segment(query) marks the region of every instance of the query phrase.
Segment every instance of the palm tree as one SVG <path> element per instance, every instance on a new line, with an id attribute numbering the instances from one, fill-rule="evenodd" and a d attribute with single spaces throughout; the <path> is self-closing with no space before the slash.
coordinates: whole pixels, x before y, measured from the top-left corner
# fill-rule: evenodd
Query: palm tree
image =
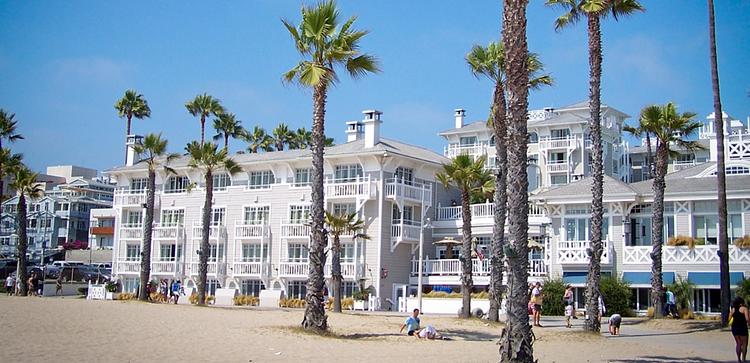
<path id="1" fill-rule="evenodd" d="M 486 157 L 482 156 L 474 160 L 468 155 L 458 155 L 448 164 L 443 164 L 443 171 L 436 173 L 436 177 L 447 189 L 452 183 L 457 186 L 461 194 L 462 220 L 462 250 L 460 259 L 462 266 L 462 287 L 463 303 L 460 318 L 471 318 L 471 294 L 473 287 L 472 267 L 473 263 L 472 258 L 471 197 L 492 187 L 491 175 L 484 168 Z"/>
<path id="2" fill-rule="evenodd" d="M 640 115 L 639 122 L 638 126 L 633 126 L 627 125 L 623 126 L 623 131 L 637 138 L 642 138 L 640 137 L 645 136 L 646 149 L 647 149 L 646 156 L 646 162 L 648 170 L 647 173 L 647 178 L 650 179 L 652 178 L 652 154 L 651 135 L 648 131 L 648 127 L 645 123 L 644 115 Z"/>
<path id="3" fill-rule="evenodd" d="M 284 144 L 290 145 L 290 149 L 295 135 L 288 127 L 285 123 L 281 123 L 272 131 L 273 135 L 274 145 L 277 151 L 284 151 Z"/>
<path id="4" fill-rule="evenodd" d="M 720 270 L 721 318 L 722 326 L 727 326 L 729 317 L 730 293 L 728 244 L 727 229 L 727 212 L 725 163 L 724 134 L 724 128 L 722 108 L 720 96 L 719 77 L 718 73 L 716 43 L 714 5 L 714 0 L 708 0 L 709 16 L 710 56 L 714 112 L 714 129 L 716 134 L 717 144 L 717 180 L 718 202 L 718 220 L 719 226 L 718 237 Z"/>
<path id="5" fill-rule="evenodd" d="M 487 47 L 476 45 L 472 48 L 466 59 L 475 77 L 482 75 L 494 82 L 493 100 L 492 111 L 487 125 L 492 128 L 494 133 L 496 154 L 496 166 L 494 202 L 495 206 L 493 236 L 491 246 L 490 306 L 489 313 L 489 321 L 499 321 L 499 309 L 502 301 L 503 283 L 503 250 L 505 222 L 507 211 L 507 124 L 505 119 L 507 107 L 504 88 L 505 81 L 504 72 L 504 52 L 502 44 L 490 42 Z M 529 52 L 529 86 L 535 89 L 544 85 L 551 85 L 554 80 L 547 74 L 543 74 L 543 65 L 536 54 Z"/>
<path id="6" fill-rule="evenodd" d="M 511 192 L 508 196 L 508 206 L 509 238 L 504 250 L 508 265 L 508 291 L 506 325 L 501 334 L 499 354 L 501 362 L 534 362 L 532 343 L 533 335 L 528 322 L 527 306 L 529 298 L 527 294 L 528 272 L 528 221 L 527 126 L 529 74 L 528 69 L 528 49 L 526 37 L 526 10 L 529 0 L 504 0 L 503 5 L 503 23 L 501 36 L 505 53 L 505 72 L 507 81 L 505 88 L 508 105 L 506 116 L 508 128 L 508 188 Z"/>
<path id="7" fill-rule="evenodd" d="M 232 175 L 241 172 L 241 167 L 232 159 L 228 155 L 227 150 L 223 149 L 219 150 L 217 145 L 210 142 L 202 144 L 196 142 L 192 142 L 187 145 L 186 150 L 190 157 L 188 164 L 190 168 L 199 170 L 205 178 L 205 197 L 202 215 L 202 234 L 199 258 L 198 299 L 198 305 L 204 305 L 206 300 L 207 267 L 210 247 L 209 242 L 209 237 L 211 222 L 212 205 L 213 195 L 213 176 L 215 171 L 223 170 Z"/>
<path id="8" fill-rule="evenodd" d="M 598 313 L 599 284 L 601 268 L 600 264 L 603 248 L 602 243 L 603 205 L 603 155 L 600 118 L 601 94 L 600 90 L 602 66 L 602 51 L 600 21 L 610 13 L 616 20 L 620 17 L 645 10 L 637 0 L 547 0 L 547 5 L 561 7 L 566 12 L 555 21 L 555 29 L 559 30 L 576 23 L 583 17 L 587 19 L 588 35 L 589 63 L 589 110 L 590 114 L 589 131 L 592 144 L 592 176 L 593 176 L 590 236 L 590 243 L 591 255 L 587 280 L 586 302 L 587 318 L 584 323 L 585 330 L 597 332 L 601 329 Z"/>
<path id="9" fill-rule="evenodd" d="M 193 100 L 186 103 L 185 106 L 188 111 L 191 115 L 200 117 L 201 131 L 201 144 L 204 144 L 205 140 L 205 124 L 206 118 L 212 115 L 217 117 L 225 112 L 225 111 L 219 100 L 205 93 L 204 94 L 196 96 Z"/>
<path id="10" fill-rule="evenodd" d="M 150 117 L 151 111 L 147 101 L 142 94 L 137 93 L 135 90 L 129 89 L 131 90 L 126 90 L 124 96 L 115 103 L 114 107 L 118 112 L 120 118 L 125 117 L 127 121 L 126 128 L 126 139 L 131 133 L 131 122 L 132 118 L 142 119 Z M 126 146 L 125 156 L 125 160 L 127 163 L 127 148 Z"/>
<path id="11" fill-rule="evenodd" d="M 294 133 L 292 138 L 289 144 L 289 149 L 305 149 L 311 146 L 311 142 L 312 136 L 312 132 L 308 131 L 303 127 L 297 129 L 296 133 Z"/>
<path id="12" fill-rule="evenodd" d="M 325 137 L 324 142 L 324 147 L 328 147 L 335 146 L 335 142 L 334 138 L 329 137 Z"/>
<path id="13" fill-rule="evenodd" d="M 370 239 L 367 235 L 361 232 L 365 228 L 365 223 L 362 219 L 358 218 L 356 213 L 336 215 L 326 211 L 325 215 L 327 228 L 329 235 L 333 237 L 331 249 L 332 255 L 332 269 L 331 278 L 334 296 L 333 307 L 333 312 L 341 312 L 342 277 L 341 266 L 341 246 L 340 239 L 341 235 L 352 235 L 352 240 L 361 239 Z"/>
<path id="14" fill-rule="evenodd" d="M 26 198 L 33 199 L 41 197 L 45 190 L 36 182 L 37 174 L 33 172 L 24 166 L 20 166 L 15 173 L 15 179 L 11 183 L 11 187 L 16 190 L 18 197 L 16 221 L 16 233 L 18 237 L 17 248 L 17 256 L 18 260 L 17 267 L 17 273 L 18 281 L 20 285 L 19 294 L 25 296 L 28 292 L 26 269 L 27 263 L 26 257 L 28 240 L 27 235 L 27 203 Z"/>
<path id="15" fill-rule="evenodd" d="M 246 150 L 250 153 L 258 153 L 260 150 L 265 151 L 273 151 L 273 138 L 267 134 L 263 128 L 258 126 L 254 126 L 253 130 L 245 133 L 244 138 L 249 144 Z"/>
<path id="16" fill-rule="evenodd" d="M 689 141 L 684 139 L 701 127 L 701 123 L 694 121 L 695 113 L 687 112 L 679 114 L 674 104 L 670 102 L 663 106 L 652 105 L 643 109 L 641 114 L 646 116 L 648 129 L 656 138 L 655 172 L 652 189 L 654 194 L 654 199 L 652 205 L 652 250 L 651 254 L 652 262 L 652 285 L 651 298 L 654 309 L 654 318 L 662 317 L 662 299 L 663 294 L 662 263 L 663 224 L 665 180 L 670 156 L 674 154 L 671 146 L 676 145 L 689 150 L 703 149 L 696 141 Z"/>
<path id="17" fill-rule="evenodd" d="M 311 209 L 312 225 L 310 257 L 310 268 L 306 298 L 306 308 L 302 326 L 306 329 L 314 330 L 319 332 L 327 330 L 327 319 L 323 304 L 324 282 L 323 268 L 325 261 L 324 249 L 326 244 L 323 229 L 324 225 L 323 186 L 323 150 L 326 140 L 324 129 L 326 100 L 328 90 L 338 79 L 336 68 L 342 66 L 351 77 L 358 78 L 370 73 L 379 71 L 377 60 L 372 55 L 360 53 L 360 40 L 369 33 L 352 28 L 357 17 L 352 17 L 342 23 L 338 9 L 333 1 L 325 1 L 313 6 L 303 6 L 302 11 L 302 20 L 298 27 L 285 20 L 281 20 L 294 41 L 295 47 L 302 57 L 301 61 L 284 75 L 285 82 L 294 82 L 313 89 L 312 156 L 313 171 L 312 176 Z"/>
<path id="18" fill-rule="evenodd" d="M 146 206 L 146 211 L 143 228 L 143 247 L 141 251 L 141 259 L 140 286 L 138 299 L 142 301 L 148 301 L 149 297 L 146 288 L 147 284 L 150 280 L 151 258 L 155 194 L 155 182 L 157 169 L 163 168 L 166 174 L 175 173 L 169 166 L 170 162 L 179 157 L 179 154 L 167 153 L 168 140 L 161 138 L 161 134 L 147 134 L 142 144 L 138 144 L 134 145 L 134 150 L 140 157 L 139 163 L 145 163 L 148 168 L 148 180 Z"/>
<path id="19" fill-rule="evenodd" d="M 228 149 L 229 138 L 240 138 L 244 136 L 246 131 L 241 125 L 241 121 L 236 119 L 236 115 L 232 113 L 222 113 L 214 120 L 213 127 L 218 133 L 212 138 L 217 141 L 223 138 L 224 142 L 224 148 Z"/>
<path id="20" fill-rule="evenodd" d="M 3 140 L 7 139 L 8 141 L 13 142 L 25 138 L 16 132 L 17 122 L 15 119 L 15 114 L 8 112 L 0 107 L 0 150 L 4 150 L 2 144 Z M 0 203 L 4 196 L 4 182 L 2 178 L 3 174 L 3 170 L 4 160 L 0 160 Z"/>

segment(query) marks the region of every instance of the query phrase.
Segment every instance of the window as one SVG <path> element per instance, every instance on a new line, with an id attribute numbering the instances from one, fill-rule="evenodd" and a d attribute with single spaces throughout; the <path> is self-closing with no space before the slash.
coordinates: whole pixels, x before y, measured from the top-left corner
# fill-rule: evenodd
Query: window
<path id="1" fill-rule="evenodd" d="M 565 139 L 569 137 L 570 135 L 570 130 L 566 128 L 567 129 L 554 129 L 550 130 L 551 138 L 552 139 Z"/>
<path id="2" fill-rule="evenodd" d="M 222 288 L 218 280 L 207 280 L 206 285 L 206 294 L 210 296 L 214 296 L 218 288 Z"/>
<path id="3" fill-rule="evenodd" d="M 358 164 L 348 164 L 346 165 L 339 165 L 335 166 L 334 182 L 351 182 L 356 181 L 363 176 L 362 167 Z"/>
<path id="4" fill-rule="evenodd" d="M 565 221 L 566 241 L 588 241 L 590 233 L 590 217 L 571 218 L 566 217 Z M 602 221 L 602 240 L 607 240 L 609 231 L 609 217 L 604 217 Z"/>
<path id="5" fill-rule="evenodd" d="M 306 294 L 306 281 L 289 281 L 287 289 L 287 298 L 304 299 Z"/>
<path id="6" fill-rule="evenodd" d="M 127 277 L 123 278 L 123 292 L 135 293 L 138 291 L 140 283 L 139 278 L 135 277 Z"/>
<path id="7" fill-rule="evenodd" d="M 718 234 L 718 230 L 717 226 L 718 222 L 718 216 L 714 215 L 699 215 L 693 217 L 694 231 L 695 238 L 704 240 L 706 244 L 710 244 L 715 245 L 717 242 Z"/>
<path id="8" fill-rule="evenodd" d="M 737 240 L 743 238 L 744 234 L 743 231 L 742 214 L 728 214 L 728 239 L 730 243 L 732 243 Z"/>
<path id="9" fill-rule="evenodd" d="M 307 244 L 299 243 L 289 243 L 287 247 L 287 262 L 308 262 L 308 254 L 309 252 Z"/>
<path id="10" fill-rule="evenodd" d="M 310 185 L 311 181 L 311 177 L 312 169 L 310 168 L 298 168 L 300 169 L 295 169 L 295 173 L 294 182 L 293 186 L 298 187 L 306 186 Z"/>
<path id="11" fill-rule="evenodd" d="M 139 261 L 140 259 L 140 244 L 127 244 L 126 247 L 126 261 Z"/>
<path id="12" fill-rule="evenodd" d="M 356 205 L 353 203 L 334 203 L 333 206 L 333 210 L 332 214 L 339 216 L 348 215 L 355 212 L 356 210 Z"/>
<path id="13" fill-rule="evenodd" d="M 219 173 L 221 174 L 217 174 L 213 175 L 213 190 L 216 191 L 225 191 L 229 185 L 230 187 L 231 185 L 231 181 L 230 176 L 226 173 Z"/>
<path id="14" fill-rule="evenodd" d="M 528 134 L 528 143 L 538 143 L 538 135 L 536 132 L 532 132 Z"/>
<path id="15" fill-rule="evenodd" d="M 242 245 L 242 253 L 241 262 L 261 262 L 267 259 L 268 253 L 268 246 L 266 245 L 261 246 L 261 243 L 246 243 Z M 261 249 L 263 250 L 261 256 Z"/>
<path id="16" fill-rule="evenodd" d="M 164 193 L 182 193 L 186 192 L 188 187 L 190 183 L 187 176 L 171 176 L 167 181 L 164 188 Z"/>
<path id="17" fill-rule="evenodd" d="M 309 217 L 310 209 L 310 205 L 304 204 L 306 205 L 289 205 L 289 223 L 294 224 L 302 224 L 307 222 Z"/>
<path id="18" fill-rule="evenodd" d="M 420 223 L 413 219 L 413 206 L 403 206 L 403 217 L 401 211 L 396 204 L 393 204 L 392 215 L 393 216 L 392 221 L 393 224 L 401 224 L 402 216 L 404 224 L 414 224 L 418 225 Z"/>
<path id="19" fill-rule="evenodd" d="M 699 201 L 693 203 L 693 220 L 694 238 L 703 239 L 706 244 L 716 244 L 718 240 L 718 207 L 716 201 Z M 732 242 L 737 239 L 743 237 L 743 231 L 741 205 L 741 200 L 727 200 L 728 218 L 728 240 Z"/>
<path id="20" fill-rule="evenodd" d="M 224 261 L 224 245 L 222 244 L 210 244 L 209 249 L 208 263 L 209 262 L 219 262 Z"/>
<path id="21" fill-rule="evenodd" d="M 133 191 L 144 191 L 147 189 L 148 183 L 148 178 L 135 178 L 130 181 L 130 190 Z"/>
<path id="22" fill-rule="evenodd" d="M 551 184 L 554 185 L 563 185 L 568 183 L 567 175 L 551 175 Z"/>
<path id="23" fill-rule="evenodd" d="M 261 290 L 265 289 L 263 282 L 259 280 L 242 280 L 240 287 L 240 291 L 242 295 L 248 295 L 258 297 Z"/>
<path id="24" fill-rule="evenodd" d="M 414 180 L 413 173 L 413 169 L 409 168 L 399 167 L 397 167 L 395 171 L 394 178 L 398 181 L 402 182 L 403 184 L 412 185 Z"/>
<path id="25" fill-rule="evenodd" d="M 353 281 L 343 281 L 342 284 L 342 297 L 349 297 L 353 296 L 354 292 L 358 292 L 359 288 L 357 283 Z"/>
<path id="26" fill-rule="evenodd" d="M 341 242 L 341 263 L 352 263 L 355 261 L 354 250 L 354 243 Z"/>
<path id="27" fill-rule="evenodd" d="M 470 136 L 468 137 L 460 137 L 459 144 L 459 145 L 464 146 L 468 146 L 477 144 L 477 137 L 475 136 Z"/>
<path id="28" fill-rule="evenodd" d="M 550 152 L 549 162 L 547 163 L 554 164 L 558 163 L 562 163 L 566 162 L 565 153 L 559 152 L 552 152 L 551 154 Z"/>
<path id="29" fill-rule="evenodd" d="M 244 224 L 249 225 L 259 225 L 267 223 L 269 221 L 270 207 L 268 206 L 252 206 L 244 208 Z"/>
<path id="30" fill-rule="evenodd" d="M 177 245 L 173 244 L 160 244 L 160 254 L 159 261 L 174 261 L 180 258 L 182 253 L 182 246 Z"/>
<path id="31" fill-rule="evenodd" d="M 126 217 L 125 219 L 127 227 L 138 227 L 142 225 L 143 214 L 139 211 L 127 211 L 126 213 Z"/>
<path id="32" fill-rule="evenodd" d="M 162 211 L 161 222 L 161 227 L 176 227 L 184 225 L 184 209 L 166 209 Z"/>
<path id="33" fill-rule="evenodd" d="M 215 207 L 212 209 L 211 224 L 213 226 L 223 226 L 225 223 L 225 212 L 226 212 L 225 208 L 221 207 Z"/>
<path id="34" fill-rule="evenodd" d="M 725 169 L 725 174 L 728 175 L 743 175 L 750 174 L 750 168 L 741 166 L 727 166 Z M 717 172 L 715 171 L 710 174 L 710 175 L 715 176 Z"/>
<path id="35" fill-rule="evenodd" d="M 268 170 L 262 171 L 253 171 L 249 173 L 249 177 L 248 186 L 249 189 L 265 189 L 270 188 L 271 185 L 274 184 L 274 175 L 272 171 Z"/>
<path id="36" fill-rule="evenodd" d="M 491 146 L 495 146 L 495 137 L 494 135 L 490 137 L 489 141 L 489 145 Z"/>

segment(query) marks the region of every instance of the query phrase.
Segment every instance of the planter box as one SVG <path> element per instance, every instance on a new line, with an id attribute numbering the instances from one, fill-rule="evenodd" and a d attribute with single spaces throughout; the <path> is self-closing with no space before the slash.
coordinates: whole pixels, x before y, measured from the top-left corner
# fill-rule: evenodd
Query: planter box
<path id="1" fill-rule="evenodd" d="M 368 301 L 366 300 L 354 300 L 353 303 L 353 310 L 361 310 L 363 311 L 368 310 L 369 306 Z"/>

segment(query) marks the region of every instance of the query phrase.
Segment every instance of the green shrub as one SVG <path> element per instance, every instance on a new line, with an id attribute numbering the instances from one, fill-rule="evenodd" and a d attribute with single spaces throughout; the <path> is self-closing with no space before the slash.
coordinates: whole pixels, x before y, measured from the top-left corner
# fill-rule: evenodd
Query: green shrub
<path id="1" fill-rule="evenodd" d="M 88 292 L 88 287 L 79 287 L 78 290 L 79 295 L 87 296 Z"/>
<path id="2" fill-rule="evenodd" d="M 543 281 L 542 292 L 543 303 L 542 306 L 542 314 L 545 315 L 559 316 L 564 315 L 565 305 L 563 298 L 566 285 L 561 277 L 553 278 L 548 277 Z"/>
<path id="3" fill-rule="evenodd" d="M 117 282 L 109 281 L 105 284 L 105 288 L 107 292 L 114 293 L 118 291 L 120 287 L 118 283 Z"/>
<path id="4" fill-rule="evenodd" d="M 682 278 L 683 277 L 678 277 L 678 280 L 674 283 L 668 286 L 668 289 L 672 291 L 675 296 L 675 300 L 678 310 L 685 309 L 690 309 L 692 300 L 694 294 L 695 284 L 689 281 Z"/>
<path id="5" fill-rule="evenodd" d="M 750 279 L 744 279 L 738 283 L 736 293 L 735 291 L 736 296 L 743 298 L 745 300 L 746 304 L 750 303 Z"/>
<path id="6" fill-rule="evenodd" d="M 630 308 L 630 302 L 632 295 L 630 285 L 620 277 L 602 277 L 600 284 L 600 290 L 606 309 L 606 314 L 611 315 L 616 313 L 625 316 L 632 316 L 634 315 Z"/>

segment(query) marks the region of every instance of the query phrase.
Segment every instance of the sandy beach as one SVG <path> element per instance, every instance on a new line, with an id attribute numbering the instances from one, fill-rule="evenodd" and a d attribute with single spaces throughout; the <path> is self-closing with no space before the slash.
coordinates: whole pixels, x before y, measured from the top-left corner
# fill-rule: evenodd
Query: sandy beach
<path id="1" fill-rule="evenodd" d="M 498 360 L 497 341 L 502 325 L 491 325 L 479 320 L 461 321 L 450 316 L 422 316 L 423 325 L 432 325 L 453 339 L 449 341 L 420 341 L 398 333 L 398 329 L 405 315 L 393 313 L 364 314 L 360 313 L 328 314 L 334 337 L 319 337 L 303 333 L 295 328 L 302 319 L 302 309 L 264 310 L 250 308 L 222 308 L 112 301 L 90 301 L 74 298 L 30 298 L 1 296 L 0 310 L 3 314 L 3 361 L 41 362 L 52 360 L 66 362 L 112 361 L 117 362 L 163 362 L 182 361 L 252 362 L 331 361 L 402 362 L 406 361 L 435 362 L 494 362 Z M 729 332 L 716 329 L 715 322 L 695 321 L 663 321 L 627 320 L 619 337 L 584 334 L 578 326 L 567 330 L 559 317 L 542 319 L 544 328 L 536 328 L 535 353 L 540 362 L 734 362 L 733 341 Z M 29 342 L 37 339 L 44 343 L 30 348 Z"/>

